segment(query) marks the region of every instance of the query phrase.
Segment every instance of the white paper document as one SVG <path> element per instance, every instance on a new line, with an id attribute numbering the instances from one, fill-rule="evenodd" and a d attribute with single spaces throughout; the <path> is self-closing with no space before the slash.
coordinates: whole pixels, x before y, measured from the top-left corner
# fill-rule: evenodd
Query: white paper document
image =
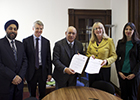
<path id="1" fill-rule="evenodd" d="M 73 69 L 74 71 L 80 74 L 81 74 L 84 68 L 86 61 L 87 61 L 88 57 L 80 54 L 75 54 L 73 57 L 71 62 L 69 68 Z"/>
<path id="2" fill-rule="evenodd" d="M 101 67 L 101 63 L 104 61 L 100 59 L 94 59 L 91 57 L 90 57 L 87 65 L 85 71 L 86 72 L 90 74 L 94 74 L 99 73 Z"/>

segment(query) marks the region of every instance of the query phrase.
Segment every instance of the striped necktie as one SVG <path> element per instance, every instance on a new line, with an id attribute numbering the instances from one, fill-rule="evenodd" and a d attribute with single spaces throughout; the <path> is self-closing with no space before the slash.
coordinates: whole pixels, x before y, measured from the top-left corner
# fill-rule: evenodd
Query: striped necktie
<path id="1" fill-rule="evenodd" d="M 17 54 L 15 53 L 17 53 L 14 45 L 14 41 L 12 40 L 11 42 L 12 46 L 13 54 L 14 52 L 15 61 L 17 61 Z"/>
<path id="2" fill-rule="evenodd" d="M 71 43 L 69 44 L 71 48 L 73 48 L 73 44 Z"/>

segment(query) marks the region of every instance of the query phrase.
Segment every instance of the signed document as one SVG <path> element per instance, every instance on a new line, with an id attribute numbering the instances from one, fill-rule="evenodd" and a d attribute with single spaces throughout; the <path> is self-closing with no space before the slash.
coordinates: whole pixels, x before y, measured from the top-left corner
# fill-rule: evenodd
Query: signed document
<path id="1" fill-rule="evenodd" d="M 73 69 L 74 71 L 80 74 L 81 74 L 83 70 L 85 65 L 88 58 L 89 57 L 79 54 L 75 54 L 72 59 L 70 64 L 69 68 Z"/>
<path id="2" fill-rule="evenodd" d="M 90 57 L 86 68 L 85 71 L 86 72 L 90 74 L 95 74 L 99 73 L 101 67 L 101 63 L 104 61 L 100 59 L 94 59 L 91 57 Z"/>

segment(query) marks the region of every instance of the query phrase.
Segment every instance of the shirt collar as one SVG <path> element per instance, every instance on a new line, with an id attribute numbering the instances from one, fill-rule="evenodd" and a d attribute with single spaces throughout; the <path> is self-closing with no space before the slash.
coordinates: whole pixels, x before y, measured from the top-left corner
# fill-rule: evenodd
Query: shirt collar
<path id="1" fill-rule="evenodd" d="M 12 40 L 14 42 L 15 42 L 15 39 L 11 40 L 12 39 L 9 39 L 6 35 L 6 37 L 10 44 Z"/>
<path id="2" fill-rule="evenodd" d="M 37 37 L 33 34 L 34 39 L 36 40 L 36 38 L 40 38 L 38 39 L 41 40 L 41 35 L 38 37 Z"/>
<path id="3" fill-rule="evenodd" d="M 73 45 L 74 44 L 74 40 L 73 42 L 69 42 L 66 38 L 68 44 L 72 43 L 71 44 Z"/>

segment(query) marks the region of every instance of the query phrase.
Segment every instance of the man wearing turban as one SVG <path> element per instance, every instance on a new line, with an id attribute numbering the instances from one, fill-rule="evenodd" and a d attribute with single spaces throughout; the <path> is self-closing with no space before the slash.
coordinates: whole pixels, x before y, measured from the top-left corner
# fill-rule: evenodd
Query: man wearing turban
<path id="1" fill-rule="evenodd" d="M 5 23 L 4 27 L 6 34 L 6 36 L 4 38 L 0 39 L 0 100 L 22 100 L 23 96 L 23 85 L 24 87 L 23 80 L 26 72 L 27 66 L 27 59 L 24 51 L 24 47 L 22 43 L 20 41 L 16 40 L 15 39 L 17 35 L 17 33 L 19 26 L 17 21 L 15 20 L 10 20 Z"/>

